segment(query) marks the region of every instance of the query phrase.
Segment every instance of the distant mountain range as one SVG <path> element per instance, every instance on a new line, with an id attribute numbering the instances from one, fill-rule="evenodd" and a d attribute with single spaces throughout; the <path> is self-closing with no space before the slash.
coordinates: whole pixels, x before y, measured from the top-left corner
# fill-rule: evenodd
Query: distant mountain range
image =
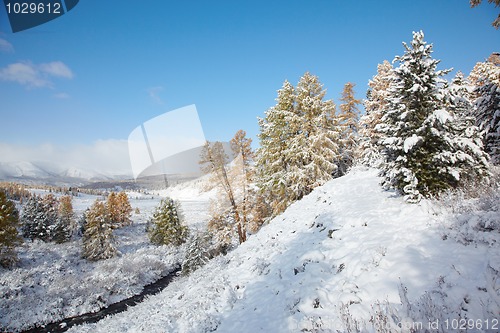
<path id="1" fill-rule="evenodd" d="M 54 185 L 83 185 L 93 182 L 118 180 L 132 178 L 128 175 L 106 175 L 97 171 L 73 167 L 65 168 L 41 162 L 27 162 L 0 162 L 0 180 L 7 181 L 19 181 L 33 183 L 42 183 Z"/>

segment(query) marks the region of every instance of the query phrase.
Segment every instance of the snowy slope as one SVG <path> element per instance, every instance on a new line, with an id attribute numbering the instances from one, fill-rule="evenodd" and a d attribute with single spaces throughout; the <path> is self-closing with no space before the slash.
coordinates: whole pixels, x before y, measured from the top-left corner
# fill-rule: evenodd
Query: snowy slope
<path id="1" fill-rule="evenodd" d="M 450 331 L 454 324 L 463 324 L 460 320 L 475 319 L 474 327 L 497 331 L 500 308 L 499 281 L 500 262 L 498 230 L 486 230 L 488 242 L 461 243 L 452 230 L 459 219 L 435 203 L 425 201 L 418 205 L 405 204 L 400 196 L 381 190 L 375 170 L 357 170 L 328 183 L 293 205 L 245 243 L 225 257 L 218 257 L 188 277 L 179 278 L 158 295 L 127 311 L 94 324 L 71 328 L 70 332 L 233 332 L 372 331 L 383 326 L 398 331 L 408 332 L 412 328 Z M 500 221 L 497 210 L 476 217 Z M 467 224 L 475 219 L 473 213 Z"/>

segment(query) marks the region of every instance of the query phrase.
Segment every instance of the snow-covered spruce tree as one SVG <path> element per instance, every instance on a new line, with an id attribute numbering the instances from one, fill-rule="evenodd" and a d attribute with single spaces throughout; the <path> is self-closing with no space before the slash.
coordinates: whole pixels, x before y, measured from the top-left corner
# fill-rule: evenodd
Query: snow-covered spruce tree
<path id="1" fill-rule="evenodd" d="M 388 89 L 390 85 L 392 74 L 392 64 L 386 60 L 377 66 L 377 74 L 369 82 L 369 88 L 367 94 L 367 99 L 364 99 L 365 115 L 360 118 L 359 131 L 359 142 L 357 155 L 359 159 L 358 162 L 364 165 L 379 168 L 382 162 L 382 156 L 379 150 L 378 142 L 381 138 L 381 133 L 374 129 L 380 122 L 383 110 L 385 110 L 388 103 Z"/>
<path id="2" fill-rule="evenodd" d="M 51 241 L 53 236 L 53 230 L 57 221 L 57 211 L 58 203 L 56 198 L 51 193 L 42 198 L 36 195 L 31 196 L 25 203 L 23 206 L 21 217 L 21 228 L 23 237 L 33 240 L 34 239 L 40 239 L 46 242 Z"/>
<path id="3" fill-rule="evenodd" d="M 0 265 L 7 268 L 11 267 L 18 261 L 17 254 L 15 251 L 15 247 L 21 244 L 22 240 L 18 233 L 17 228 L 19 224 L 19 214 L 14 203 L 7 198 L 5 191 L 0 189 Z"/>
<path id="4" fill-rule="evenodd" d="M 115 242 L 112 230 L 112 224 L 105 203 L 96 200 L 94 203 L 86 213 L 85 220 L 86 220 L 85 229 L 83 236 L 83 240 L 82 257 L 90 261 L 95 261 L 112 258 L 117 254 L 117 250 L 115 246 Z"/>
<path id="5" fill-rule="evenodd" d="M 295 90 L 292 84 L 285 80 L 281 89 L 280 89 L 276 100 L 277 104 L 269 109 L 265 113 L 265 117 L 258 119 L 260 130 L 258 136 L 260 140 L 260 147 L 257 151 L 256 160 L 257 183 L 263 195 L 265 195 L 275 215 L 285 210 L 287 206 L 291 203 L 291 198 L 287 198 L 287 190 L 290 186 L 285 175 L 289 167 L 289 163 L 283 153 L 287 148 L 290 139 L 293 135 L 287 120 L 290 114 L 294 112 L 295 106 Z"/>
<path id="6" fill-rule="evenodd" d="M 194 271 L 200 267 L 206 264 L 213 256 L 210 251 L 212 247 L 212 237 L 210 233 L 206 232 L 198 232 L 189 237 L 187 244 L 188 244 L 186 254 L 184 260 L 182 264 L 182 274 L 187 275 Z"/>
<path id="7" fill-rule="evenodd" d="M 423 197 L 435 195 L 446 189 L 458 186 L 462 172 L 467 169 L 463 164 L 469 159 L 474 160 L 476 156 L 471 156 L 467 151 L 477 149 L 476 145 L 469 140 L 458 140 L 461 133 L 455 133 L 455 120 L 452 114 L 446 110 L 445 82 L 441 77 L 450 71 L 436 70 L 439 61 L 432 58 L 432 46 L 425 43 L 423 32 L 414 32 L 411 45 L 403 44 L 406 50 L 404 55 L 395 58 L 399 65 L 394 71 L 394 77 L 389 90 L 387 109 L 383 113 L 382 122 L 376 127 L 385 137 L 381 142 L 385 159 L 382 169 L 385 187 L 393 187 L 400 191 L 408 202 L 417 202 Z"/>
<path id="8" fill-rule="evenodd" d="M 188 228 L 183 224 L 183 220 L 179 204 L 170 198 L 164 198 L 156 209 L 150 222 L 151 225 L 148 231 L 150 240 L 153 243 L 159 245 L 171 245 L 178 246 L 185 242 L 188 235 Z"/>
<path id="9" fill-rule="evenodd" d="M 360 105 L 361 101 L 355 98 L 354 88 L 355 84 L 349 82 L 344 85 L 341 99 L 342 103 L 339 106 L 340 111 L 339 115 L 340 127 L 342 128 L 341 137 L 340 159 L 338 162 L 337 176 L 341 176 L 345 174 L 349 168 L 353 165 L 355 159 L 355 155 L 358 144 L 358 134 L 360 111 L 358 105 Z"/>
<path id="10" fill-rule="evenodd" d="M 306 73 L 300 79 L 296 89 L 286 80 L 282 89 L 278 91 L 277 105 L 267 111 L 264 119 L 259 120 L 261 131 L 259 136 L 261 143 L 257 159 L 258 185 L 261 191 L 270 196 L 269 200 L 273 209 L 273 215 L 279 214 L 291 203 L 301 198 L 311 192 L 313 188 L 323 184 L 331 178 L 337 168 L 336 161 L 339 160 L 340 130 L 335 112 L 335 105 L 332 100 L 324 100 L 326 92 L 316 76 Z"/>
<path id="11" fill-rule="evenodd" d="M 465 180 L 474 181 L 489 175 L 488 166 L 488 157 L 483 148 L 483 144 L 481 134 L 479 129 L 475 124 L 475 119 L 473 115 L 474 110 L 474 106 L 471 100 L 471 94 L 472 88 L 461 72 L 458 72 L 449 84 L 444 85 L 444 107 L 449 113 L 451 117 L 447 125 L 453 139 L 450 144 L 455 154 L 448 157 L 453 161 L 454 172 L 459 174 L 460 181 Z"/>
<path id="12" fill-rule="evenodd" d="M 482 131 L 484 145 L 486 152 L 490 155 L 492 163 L 497 165 L 500 164 L 500 64 L 487 61 L 489 62 L 476 64 L 470 75 L 476 86 L 474 93 L 476 97 L 475 104 L 476 108 L 474 114 L 476 119 L 476 123 Z"/>
<path id="13" fill-rule="evenodd" d="M 59 199 L 58 211 L 56 223 L 53 229 L 52 238 L 56 243 L 62 243 L 70 240 L 75 232 L 77 227 L 75 222 L 74 217 L 72 202 L 72 196 L 64 196 Z"/>

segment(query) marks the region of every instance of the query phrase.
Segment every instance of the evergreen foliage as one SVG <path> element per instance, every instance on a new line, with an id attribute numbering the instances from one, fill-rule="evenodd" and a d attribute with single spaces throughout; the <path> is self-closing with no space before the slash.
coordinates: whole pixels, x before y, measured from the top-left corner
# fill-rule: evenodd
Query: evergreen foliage
<path id="1" fill-rule="evenodd" d="M 77 227 L 74 218 L 72 203 L 72 196 L 64 196 L 59 199 L 58 212 L 56 223 L 53 230 L 53 234 L 51 238 L 57 243 L 63 243 L 71 239 Z"/>
<path id="2" fill-rule="evenodd" d="M 337 175 L 340 176 L 344 175 L 353 164 L 355 159 L 355 153 L 358 143 L 358 132 L 360 112 L 358 105 L 360 105 L 361 101 L 355 98 L 354 88 L 355 84 L 349 82 L 344 85 L 341 100 L 343 103 L 339 105 L 340 110 L 339 117 L 340 125 L 342 129 L 341 138 L 341 150 L 339 163 L 337 162 L 338 166 Z"/>
<path id="3" fill-rule="evenodd" d="M 378 143 L 382 137 L 381 133 L 375 130 L 381 120 L 383 112 L 386 108 L 388 103 L 388 90 L 391 81 L 393 68 L 390 62 L 386 60 L 377 66 L 377 73 L 369 83 L 369 89 L 367 93 L 367 98 L 364 102 L 365 111 L 365 115 L 360 118 L 359 131 L 360 136 L 358 150 L 359 163 L 365 165 L 373 167 L 380 167 L 383 158 L 380 152 Z"/>
<path id="4" fill-rule="evenodd" d="M 148 231 L 151 242 L 158 245 L 171 245 L 178 246 L 185 242 L 188 235 L 188 228 L 182 224 L 183 220 L 179 205 L 174 200 L 167 198 L 161 201 L 159 206 L 156 209 L 151 220 L 151 225 Z"/>
<path id="5" fill-rule="evenodd" d="M 22 210 L 21 219 L 21 228 L 23 237 L 33 240 L 34 239 L 39 239 L 45 242 L 48 242 L 52 240 L 53 233 L 57 220 L 57 200 L 51 193 L 43 198 L 35 195 L 31 196 L 25 203 Z"/>
<path id="6" fill-rule="evenodd" d="M 202 233 L 198 232 L 189 238 L 188 243 L 186 254 L 184 260 L 182 264 L 182 274 L 187 275 L 194 271 L 200 267 L 206 264 L 213 256 L 210 249 L 213 247 L 212 242 L 212 238 L 209 232 Z"/>
<path id="7" fill-rule="evenodd" d="M 414 32 L 411 45 L 404 44 L 405 54 L 395 59 L 400 65 L 393 70 L 394 75 L 389 88 L 388 105 L 377 128 L 385 138 L 380 141 L 385 159 L 382 169 L 385 187 L 393 187 L 400 191 L 408 202 L 417 202 L 423 197 L 435 195 L 449 188 L 457 187 L 460 179 L 465 173 L 473 171 L 484 175 L 484 170 L 488 167 L 480 146 L 471 140 L 464 139 L 463 130 L 457 126 L 459 115 L 454 115 L 453 110 L 449 108 L 445 81 L 441 78 L 450 71 L 436 70 L 439 61 L 432 58 L 432 46 L 425 43 L 423 32 Z M 481 166 L 480 170 L 473 170 L 473 166 Z"/>
<path id="8" fill-rule="evenodd" d="M 492 163 L 497 165 L 500 164 L 500 86 L 491 82 L 489 82 L 478 88 L 478 93 L 480 97 L 476 100 L 476 112 L 475 112 L 477 124 L 483 133 L 483 138 L 486 152 L 490 155 Z"/>
<path id="9" fill-rule="evenodd" d="M 112 258 L 117 254 L 117 250 L 115 246 L 115 242 L 112 230 L 112 224 L 109 213 L 105 204 L 96 200 L 85 215 L 86 222 L 83 237 L 82 257 L 90 261 L 95 261 Z"/>
<path id="10" fill-rule="evenodd" d="M 22 240 L 18 233 L 17 228 L 19 224 L 19 214 L 13 202 L 7 198 L 5 191 L 0 189 L 0 265 L 7 268 L 11 267 L 18 261 L 17 254 L 15 251 L 15 247 L 21 244 Z"/>
<path id="11" fill-rule="evenodd" d="M 317 77 L 307 72 L 300 79 L 296 89 L 286 80 L 278 93 L 277 104 L 268 110 L 264 119 L 258 119 L 261 131 L 259 135 L 261 149 L 258 150 L 256 162 L 258 175 L 258 185 L 262 193 L 267 193 L 274 215 L 279 214 L 291 203 L 310 193 L 314 188 L 323 184 L 330 179 L 337 170 L 336 161 L 340 160 L 340 139 L 341 131 L 338 118 L 335 113 L 335 105 L 332 100 L 324 100 L 326 92 Z"/>

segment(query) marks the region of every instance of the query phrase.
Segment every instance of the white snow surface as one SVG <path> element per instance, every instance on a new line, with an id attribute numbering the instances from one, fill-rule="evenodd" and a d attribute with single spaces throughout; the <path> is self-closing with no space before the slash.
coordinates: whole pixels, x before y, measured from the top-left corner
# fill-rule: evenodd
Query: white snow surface
<path id="1" fill-rule="evenodd" d="M 449 331 L 444 325 L 463 319 L 473 319 L 491 328 L 499 327 L 500 297 L 499 209 L 483 212 L 471 212 L 457 216 L 441 204 L 425 200 L 418 204 L 408 204 L 395 193 L 382 190 L 376 169 L 357 169 L 345 176 L 331 181 L 293 205 L 228 255 L 216 258 L 187 277 L 179 277 L 159 294 L 148 298 L 141 304 L 96 323 L 73 327 L 69 332 L 280 332 L 328 332 L 365 331 L 372 332 L 386 320 L 393 332 L 409 332 L 411 328 L 427 328 L 431 325 L 438 325 L 440 330 Z"/>
<path id="2" fill-rule="evenodd" d="M 414 133 L 412 136 L 405 139 L 404 142 L 403 149 L 404 147 L 404 152 L 407 153 L 417 144 L 421 141 L 422 141 L 422 137 L 418 136 L 417 137 Z"/>

